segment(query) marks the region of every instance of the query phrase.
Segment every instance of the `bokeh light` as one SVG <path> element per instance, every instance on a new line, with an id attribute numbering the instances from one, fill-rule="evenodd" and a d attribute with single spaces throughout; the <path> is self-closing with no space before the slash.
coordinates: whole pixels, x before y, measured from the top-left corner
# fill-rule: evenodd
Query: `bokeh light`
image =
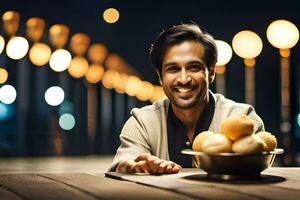
<path id="1" fill-rule="evenodd" d="M 300 128 L 300 112 L 297 116 L 297 123 Z"/>
<path id="2" fill-rule="evenodd" d="M 51 68 L 52 69 L 57 72 L 61 72 L 67 69 L 70 63 L 71 63 L 72 57 L 69 51 L 68 51 L 64 49 L 59 49 L 55 51 L 51 55 L 49 64 Z"/>
<path id="3" fill-rule="evenodd" d="M 148 101 L 152 96 L 154 91 L 154 87 L 150 82 L 146 81 L 142 81 L 142 86 L 136 96 L 138 100 L 143 101 Z"/>
<path id="4" fill-rule="evenodd" d="M 16 90 L 13 86 L 9 85 L 5 85 L 0 88 L 0 101 L 1 101 L 5 104 L 12 104 L 16 99 L 17 94 Z"/>
<path id="5" fill-rule="evenodd" d="M 9 104 L 5 104 L 0 102 L 0 120 L 6 120 L 10 118 L 14 113 L 14 108 L 13 106 Z"/>
<path id="6" fill-rule="evenodd" d="M 151 102 L 154 102 L 166 97 L 166 96 L 164 92 L 162 87 L 160 86 L 154 86 L 154 90 L 153 94 L 150 99 Z"/>
<path id="7" fill-rule="evenodd" d="M 129 76 L 128 75 L 124 73 L 120 73 L 119 75 L 119 79 L 117 83 L 113 85 L 115 86 L 114 87 L 115 91 L 121 94 L 124 94 L 125 92 L 128 79 Z"/>
<path id="8" fill-rule="evenodd" d="M 100 65 L 96 64 L 92 64 L 88 69 L 88 70 L 85 76 L 86 80 L 90 83 L 97 83 L 101 80 L 104 73 L 104 68 Z"/>
<path id="9" fill-rule="evenodd" d="M 74 104 L 70 101 L 68 101 L 66 100 L 62 102 L 59 106 L 58 111 L 59 115 L 61 115 L 65 113 L 74 113 L 75 109 L 74 108 Z"/>
<path id="10" fill-rule="evenodd" d="M 105 10 L 103 14 L 103 19 L 108 23 L 114 23 L 118 21 L 120 15 L 119 14 L 118 10 L 114 8 L 109 8 Z"/>
<path id="11" fill-rule="evenodd" d="M 49 46 L 43 43 L 35 43 L 32 47 L 29 52 L 29 58 L 32 63 L 37 66 L 42 66 L 48 63 L 51 55 L 51 50 Z"/>
<path id="12" fill-rule="evenodd" d="M 70 44 L 70 48 L 73 53 L 78 56 L 82 56 L 86 51 L 90 43 L 90 38 L 87 34 L 81 33 L 76 33 L 71 37 Z"/>
<path id="13" fill-rule="evenodd" d="M 48 104 L 52 106 L 56 106 L 62 103 L 64 99 L 65 95 L 63 89 L 61 87 L 57 86 L 53 86 L 49 88 L 48 88 L 46 92 L 45 93 L 44 98 L 45 96 L 45 100 L 47 103 Z"/>
<path id="14" fill-rule="evenodd" d="M 62 49 L 67 42 L 70 30 L 69 31 L 69 27 L 63 24 L 55 24 L 51 26 L 49 30 L 49 40 L 52 46 L 53 46 L 57 49 Z"/>
<path id="15" fill-rule="evenodd" d="M 27 53 L 29 48 L 29 44 L 27 40 L 23 37 L 18 36 L 16 37 L 12 37 L 9 41 L 6 48 L 6 53 L 9 58 L 16 60 L 18 60 L 24 57 Z"/>
<path id="16" fill-rule="evenodd" d="M 224 41 L 220 40 L 215 40 L 217 47 L 218 52 L 218 56 L 216 65 L 219 66 L 223 66 L 227 64 L 230 60 L 232 57 L 232 50 L 230 45 Z"/>
<path id="17" fill-rule="evenodd" d="M 5 42 L 4 38 L 0 35 L 0 54 L 1 54 L 5 46 Z"/>
<path id="18" fill-rule="evenodd" d="M 92 44 L 89 49 L 88 52 L 88 57 L 92 63 L 102 64 L 106 57 L 107 57 L 108 51 L 105 45 L 100 43 L 95 43 L 97 44 Z"/>
<path id="19" fill-rule="evenodd" d="M 243 30 L 245 31 L 241 31 L 235 35 L 232 41 L 232 46 L 235 53 L 242 58 L 247 59 L 252 59 L 256 57 L 261 53 L 263 46 L 261 38 L 255 33 L 251 31 L 247 30 Z"/>
<path id="20" fill-rule="evenodd" d="M 141 81 L 138 77 L 134 76 L 129 76 L 128 80 L 127 81 L 125 92 L 130 96 L 136 96 L 142 86 L 142 82 Z"/>
<path id="21" fill-rule="evenodd" d="M 62 115 L 59 118 L 59 126 L 64 130 L 71 130 L 75 125 L 75 119 L 73 115 L 68 113 L 66 113 Z"/>
<path id="22" fill-rule="evenodd" d="M 6 69 L 2 68 L 0 68 L 0 84 L 2 84 L 6 82 L 8 78 L 8 73 Z"/>
<path id="23" fill-rule="evenodd" d="M 120 78 L 120 74 L 119 72 L 115 70 L 110 69 L 106 71 L 105 72 L 102 78 L 102 83 L 104 87 L 108 89 L 112 89 L 116 87 L 115 86 L 119 83 Z"/>
<path id="24" fill-rule="evenodd" d="M 270 43 L 275 47 L 281 49 L 289 49 L 296 45 L 299 39 L 299 32 L 297 27 L 292 23 L 286 20 L 276 20 L 269 25 L 267 29 L 267 38 Z"/>
<path id="25" fill-rule="evenodd" d="M 87 72 L 89 68 L 89 64 L 87 60 L 83 57 L 81 56 L 77 56 L 72 59 L 71 63 L 68 68 L 68 72 L 72 77 L 76 78 L 80 78 L 84 76 Z"/>

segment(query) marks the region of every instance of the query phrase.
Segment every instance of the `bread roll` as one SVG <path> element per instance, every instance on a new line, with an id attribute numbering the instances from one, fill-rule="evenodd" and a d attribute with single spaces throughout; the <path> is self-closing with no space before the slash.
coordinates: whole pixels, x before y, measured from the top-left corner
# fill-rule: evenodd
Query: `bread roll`
<path id="1" fill-rule="evenodd" d="M 200 133 L 195 137 L 195 138 L 193 142 L 192 149 L 195 151 L 202 152 L 202 144 L 204 140 L 211 136 L 215 134 L 214 132 L 210 131 L 204 131 Z"/>
<path id="2" fill-rule="evenodd" d="M 263 140 L 259 137 L 255 135 L 246 135 L 248 136 L 243 136 L 241 137 L 233 143 L 232 147 L 232 151 L 236 153 L 250 153 L 248 154 L 254 153 L 258 153 L 263 151 L 264 149 L 264 144 Z"/>
<path id="3" fill-rule="evenodd" d="M 240 117 L 230 117 L 224 120 L 221 124 L 220 133 L 226 136 L 230 139 L 234 141 L 238 139 L 240 137 L 246 135 L 251 135 L 253 132 L 254 128 L 254 124 L 252 120 L 246 115 L 244 115 Z"/>
<path id="4" fill-rule="evenodd" d="M 217 153 L 230 152 L 231 152 L 232 141 L 230 140 L 225 136 L 221 134 L 215 134 L 210 136 L 205 140 L 204 140 L 202 144 L 202 148 L 203 152 L 211 154 Z"/>
<path id="5" fill-rule="evenodd" d="M 264 151 L 270 151 L 274 150 L 277 146 L 277 140 L 275 136 L 268 132 L 260 132 L 255 135 L 259 137 L 264 141 Z"/>

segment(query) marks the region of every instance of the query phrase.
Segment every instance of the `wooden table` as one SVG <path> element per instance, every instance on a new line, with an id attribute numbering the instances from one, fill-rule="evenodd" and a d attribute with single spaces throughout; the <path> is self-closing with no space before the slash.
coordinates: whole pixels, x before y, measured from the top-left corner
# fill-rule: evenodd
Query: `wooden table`
<path id="1" fill-rule="evenodd" d="M 0 200 L 29 200 L 70 199 L 74 200 L 89 199 L 174 199 L 237 199 L 241 200 L 248 199 L 300 199 L 300 168 L 282 168 L 278 167 L 265 170 L 261 180 L 233 181 L 219 181 L 207 179 L 204 172 L 198 169 L 185 169 L 178 174 L 157 176 L 153 175 L 139 175 L 110 173 L 106 175 L 113 178 L 104 177 L 106 170 L 111 161 L 111 157 L 80 157 L 76 158 L 53 158 L 31 159 L 0 159 Z"/>

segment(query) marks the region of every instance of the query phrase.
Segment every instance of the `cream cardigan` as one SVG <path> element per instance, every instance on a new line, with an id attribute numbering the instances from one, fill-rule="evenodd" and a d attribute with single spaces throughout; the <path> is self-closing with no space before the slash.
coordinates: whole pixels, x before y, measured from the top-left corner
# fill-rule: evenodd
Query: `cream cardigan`
<path id="1" fill-rule="evenodd" d="M 120 140 L 121 144 L 117 151 L 110 169 L 110 171 L 114 171 L 117 165 L 120 161 L 134 159 L 139 155 L 143 153 L 149 153 L 163 159 L 169 160 L 167 132 L 167 114 L 170 102 L 171 101 L 166 98 L 147 106 L 139 109 L 135 107 L 131 112 L 132 116 L 127 121 L 124 125 L 120 135 Z M 209 130 L 218 133 L 220 129 L 220 125 L 222 121 L 230 116 L 246 114 L 254 121 L 255 125 L 254 132 L 264 131 L 264 125 L 262 120 L 255 112 L 253 107 L 247 104 L 237 103 L 231 100 L 227 99 L 221 94 L 213 94 L 215 102 L 215 110 Z"/>

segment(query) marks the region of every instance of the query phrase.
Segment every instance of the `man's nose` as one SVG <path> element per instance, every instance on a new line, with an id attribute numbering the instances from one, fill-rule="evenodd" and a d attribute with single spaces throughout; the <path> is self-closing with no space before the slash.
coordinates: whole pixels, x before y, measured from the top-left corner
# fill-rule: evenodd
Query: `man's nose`
<path id="1" fill-rule="evenodd" d="M 185 69 L 182 69 L 180 73 L 180 76 L 178 81 L 182 84 L 187 84 L 190 80 L 191 82 L 191 78 Z"/>

